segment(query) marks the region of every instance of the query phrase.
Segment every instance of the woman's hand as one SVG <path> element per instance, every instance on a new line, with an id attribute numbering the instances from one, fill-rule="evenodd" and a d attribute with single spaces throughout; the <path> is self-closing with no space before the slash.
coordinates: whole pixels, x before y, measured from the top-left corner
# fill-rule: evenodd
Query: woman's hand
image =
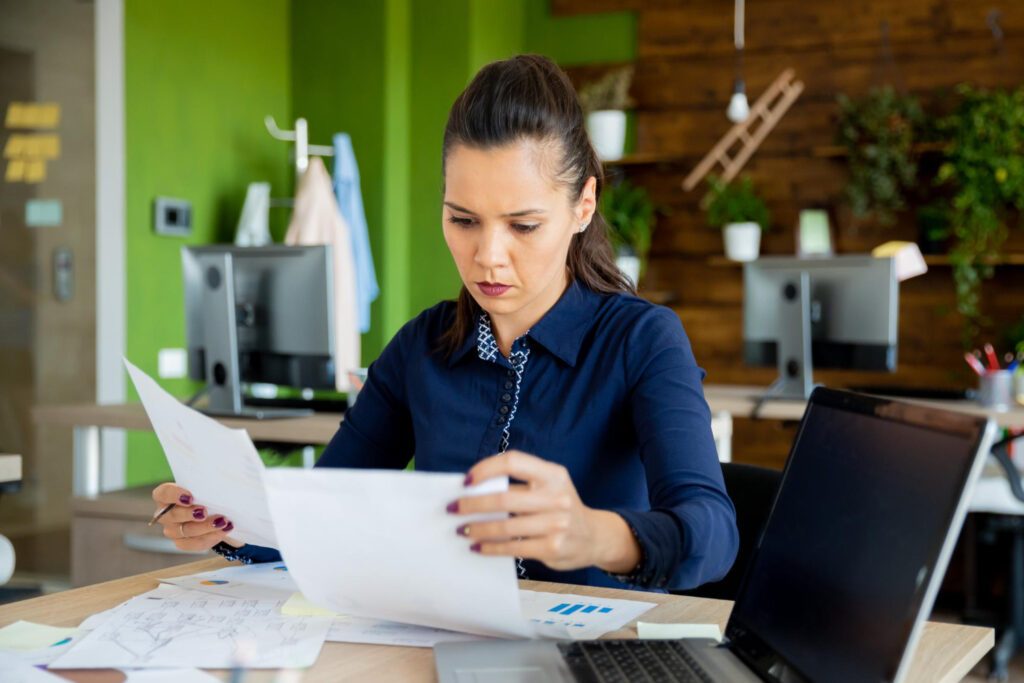
<path id="1" fill-rule="evenodd" d="M 511 485 L 507 492 L 460 498 L 447 508 L 454 514 L 470 514 L 507 512 L 513 515 L 505 520 L 464 524 L 458 528 L 458 533 L 474 541 L 470 549 L 485 555 L 503 555 L 535 559 L 556 570 L 565 570 L 596 566 L 613 573 L 629 573 L 640 561 L 640 549 L 628 526 L 621 516 L 607 511 L 591 509 L 583 504 L 565 467 L 518 451 L 509 451 L 480 461 L 468 472 L 466 485 L 476 484 L 498 476 L 506 476 L 526 483 Z"/>
<path id="2" fill-rule="evenodd" d="M 222 541 L 239 548 L 242 544 L 232 540 L 227 535 L 234 528 L 232 523 L 222 515 L 211 515 L 204 506 L 193 505 L 193 497 L 188 491 L 172 483 L 163 483 L 155 488 L 152 495 L 160 510 L 170 504 L 175 506 L 158 520 L 163 527 L 164 536 L 173 540 L 178 549 L 188 551 L 206 551 Z"/>

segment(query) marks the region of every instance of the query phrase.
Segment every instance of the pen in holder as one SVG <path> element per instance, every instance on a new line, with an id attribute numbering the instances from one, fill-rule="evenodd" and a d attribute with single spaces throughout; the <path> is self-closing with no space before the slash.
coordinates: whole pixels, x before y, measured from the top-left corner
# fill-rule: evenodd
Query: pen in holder
<path id="1" fill-rule="evenodd" d="M 1014 400 L 1013 391 L 1014 377 L 1011 371 L 1004 369 L 990 370 L 979 377 L 979 387 L 976 399 L 980 405 L 998 411 L 1009 411 Z"/>

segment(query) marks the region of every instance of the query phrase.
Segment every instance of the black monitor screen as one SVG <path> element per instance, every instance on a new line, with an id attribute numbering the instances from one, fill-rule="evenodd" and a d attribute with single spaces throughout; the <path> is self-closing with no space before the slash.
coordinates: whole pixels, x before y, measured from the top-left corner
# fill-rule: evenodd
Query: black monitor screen
<path id="1" fill-rule="evenodd" d="M 955 426 L 935 424 L 937 411 L 857 397 L 870 408 L 858 410 L 812 400 L 792 451 L 779 494 L 727 628 L 741 655 L 744 641 L 751 645 L 748 656 L 767 668 L 780 659 L 801 678 L 829 682 L 893 680 L 972 466 L 983 422 L 969 418 Z"/>

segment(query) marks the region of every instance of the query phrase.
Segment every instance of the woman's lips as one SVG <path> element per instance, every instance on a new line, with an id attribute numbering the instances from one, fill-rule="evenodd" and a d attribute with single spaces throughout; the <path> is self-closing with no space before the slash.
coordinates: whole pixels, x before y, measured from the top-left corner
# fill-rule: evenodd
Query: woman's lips
<path id="1" fill-rule="evenodd" d="M 477 282 L 478 288 L 487 296 L 495 297 L 500 296 L 510 289 L 511 289 L 511 286 L 499 283 Z"/>

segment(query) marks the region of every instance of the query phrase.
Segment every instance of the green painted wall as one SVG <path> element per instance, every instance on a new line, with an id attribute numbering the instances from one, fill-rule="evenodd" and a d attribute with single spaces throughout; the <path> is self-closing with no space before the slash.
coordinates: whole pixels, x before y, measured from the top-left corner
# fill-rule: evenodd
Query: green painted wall
<path id="1" fill-rule="evenodd" d="M 262 0 L 258 12 L 245 0 L 153 2 L 149 0 L 125 0 L 126 205 L 127 355 L 139 367 L 155 376 L 159 348 L 185 346 L 180 254 L 181 245 L 231 241 L 249 181 L 269 180 L 275 192 L 292 192 L 285 144 L 271 139 L 263 127 L 263 115 L 272 114 L 282 123 L 292 115 L 289 64 L 290 21 L 288 0 Z M 131 485 L 167 478 L 169 470 L 153 434 L 128 432 L 127 483 Z M 161 195 L 187 199 L 193 204 L 193 236 L 188 239 L 155 236 L 152 226 L 153 198 Z M 178 395 L 187 395 L 194 387 L 187 381 L 165 381 L 164 386 Z M 279 235 L 285 216 L 275 216 L 275 228 Z"/>
<path id="2" fill-rule="evenodd" d="M 283 127 L 300 115 L 308 119 L 313 143 L 329 144 L 334 131 L 350 132 L 360 167 L 371 245 L 382 293 L 372 309 L 373 327 L 363 339 L 363 361 L 370 362 L 402 324 L 421 310 L 458 293 L 459 281 L 441 232 L 441 146 L 450 104 L 483 64 L 521 52 L 544 53 L 564 65 L 634 59 L 636 50 L 634 14 L 622 13 L 551 18 L 547 0 L 397 0 L 334 2 L 311 0 L 261 0 L 258 11 L 243 1 L 155 3 L 144 0 L 125 0 L 127 158 L 128 358 L 155 376 L 158 349 L 185 344 L 179 252 L 181 244 L 231 241 L 248 181 L 270 180 L 276 196 L 291 196 L 294 184 L 286 145 L 268 137 L 261 118 L 272 113 Z M 152 233 L 152 199 L 161 194 L 193 201 L 195 234 L 188 240 L 158 237 Z M 128 485 L 164 480 L 170 473 L 153 435 L 129 433 Z M 286 210 L 272 209 L 272 231 L 279 238 L 288 220 Z M 196 388 L 188 381 L 162 381 L 171 392 L 184 397 Z"/>

